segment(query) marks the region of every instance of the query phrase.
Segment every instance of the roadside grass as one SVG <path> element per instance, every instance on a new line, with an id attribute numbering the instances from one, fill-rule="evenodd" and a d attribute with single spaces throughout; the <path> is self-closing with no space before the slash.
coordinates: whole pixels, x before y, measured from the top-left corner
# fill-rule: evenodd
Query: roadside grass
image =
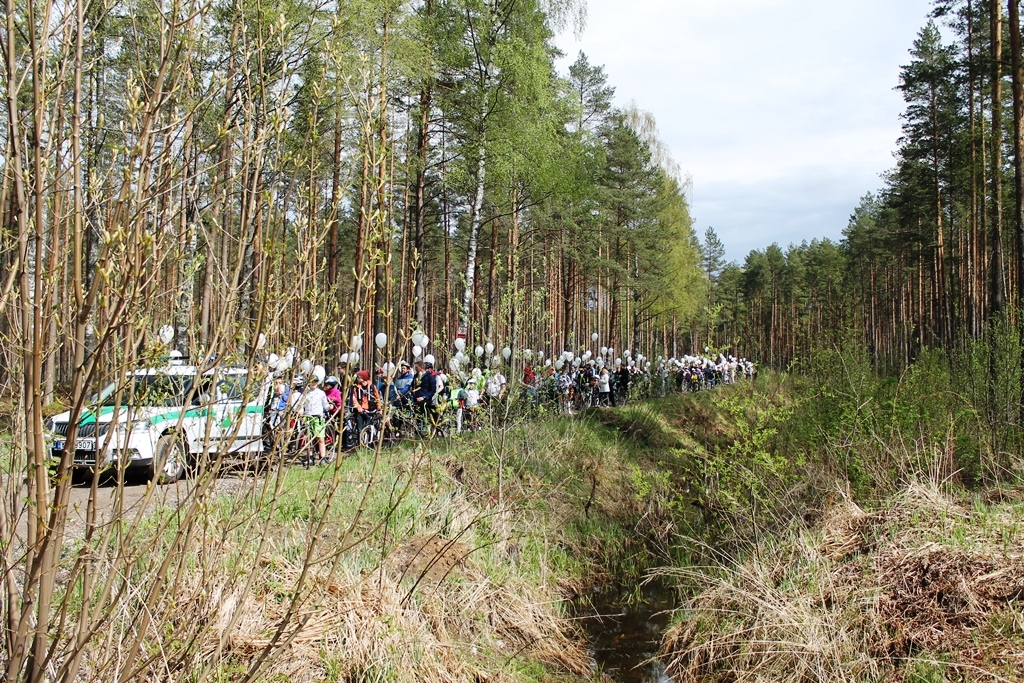
<path id="1" fill-rule="evenodd" d="M 708 559 L 703 545 L 678 541 L 701 536 L 710 516 L 721 516 L 722 485 L 706 475 L 713 461 L 753 432 L 725 402 L 748 389 L 738 386 L 694 396 L 658 400 L 617 409 L 590 411 L 579 420 L 545 416 L 529 421 L 511 421 L 453 439 L 346 455 L 327 467 L 274 466 L 262 473 L 242 471 L 205 489 L 207 496 L 118 518 L 86 541 L 88 552 L 68 552 L 68 558 L 116 557 L 127 572 L 114 578 L 114 587 L 130 597 L 120 602 L 105 631 L 94 635 L 85 652 L 89 674 L 101 678 L 114 673 L 136 637 L 141 639 L 137 676 L 150 680 L 239 680 L 262 661 L 254 680 L 511 681 L 589 680 L 595 675 L 579 627 L 568 615 L 568 601 L 596 583 L 641 581 L 655 566 Z M 69 559 L 62 584 L 74 606 L 97 604 L 100 586 L 83 587 L 79 568 Z M 171 577 L 155 595 L 148 592 L 159 571 Z M 205 490 L 191 482 L 185 490 Z"/>
<path id="2" fill-rule="evenodd" d="M 330 466 L 316 468 L 284 467 L 261 477 L 243 475 L 234 489 L 209 500 L 188 546 L 175 557 L 171 590 L 151 607 L 153 632 L 142 651 L 156 660 L 148 672 L 153 679 L 166 678 L 166 671 L 184 671 L 178 680 L 235 679 L 274 641 L 283 623 L 290 642 L 259 676 L 260 680 L 277 677 L 295 682 L 329 680 L 580 680 L 590 676 L 590 663 L 571 622 L 562 614 L 559 578 L 573 563 L 553 538 L 557 536 L 541 514 L 523 518 L 515 509 L 497 511 L 490 498 L 459 484 L 437 453 L 418 448 L 398 448 L 379 454 L 363 450 Z M 139 578 L 132 589 L 144 595 L 147 577 L 158 571 L 160 559 L 174 554 L 181 509 L 163 508 L 147 513 L 134 534 L 117 533 L 130 541 L 133 573 Z M 110 656 L 132 638 L 133 612 L 127 608 L 97 644 L 91 670 L 102 671 Z M 320 546 L 303 582 L 299 578 L 311 540 L 319 534 Z M 161 639 L 162 624 L 175 634 L 173 642 Z"/>
<path id="3" fill-rule="evenodd" d="M 653 407 L 631 406 L 611 426 L 596 415 L 577 421 L 546 417 L 527 422 L 513 422 L 451 440 L 372 451 L 362 450 L 321 467 L 277 466 L 262 474 L 240 472 L 230 487 L 205 499 L 152 510 L 138 519 L 118 519 L 114 533 L 90 540 L 100 557 L 114 538 L 132 571 L 127 584 L 138 599 L 129 601 L 113 616 L 109 631 L 96 636 L 87 656 L 90 672 L 103 677 L 137 633 L 141 609 L 150 614 L 141 654 L 150 661 L 138 674 L 156 680 L 181 671 L 175 681 L 239 679 L 265 653 L 276 650 L 258 674 L 258 680 L 502 681 L 590 680 L 595 674 L 578 625 L 567 615 L 568 599 L 603 580 L 638 578 L 670 558 L 671 540 L 690 509 L 675 481 L 684 471 L 676 434 Z M 146 601 L 148 582 L 167 558 L 171 558 L 168 589 Z M 67 567 L 74 605 L 85 603 L 73 567 Z M 663 462 L 671 462 L 679 471 L 661 472 Z"/>

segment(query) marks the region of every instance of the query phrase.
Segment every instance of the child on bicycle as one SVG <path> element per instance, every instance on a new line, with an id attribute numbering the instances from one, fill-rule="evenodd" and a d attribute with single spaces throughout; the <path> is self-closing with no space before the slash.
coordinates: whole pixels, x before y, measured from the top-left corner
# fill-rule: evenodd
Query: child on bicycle
<path id="1" fill-rule="evenodd" d="M 320 388 L 318 379 L 313 376 L 308 379 L 303 397 L 302 408 L 304 421 L 309 437 L 316 442 L 320 461 L 326 461 L 326 419 L 332 407 L 324 391 Z M 312 464 L 312 456 L 307 460 Z"/>

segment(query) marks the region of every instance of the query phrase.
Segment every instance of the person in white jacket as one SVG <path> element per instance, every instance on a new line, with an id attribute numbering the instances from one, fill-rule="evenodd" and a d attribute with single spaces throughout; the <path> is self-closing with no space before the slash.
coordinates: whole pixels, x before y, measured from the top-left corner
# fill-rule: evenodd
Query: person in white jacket
<path id="1" fill-rule="evenodd" d="M 603 367 L 600 372 L 597 379 L 599 398 L 599 406 L 607 407 L 611 405 L 611 396 L 610 375 L 607 367 Z"/>
<path id="2" fill-rule="evenodd" d="M 325 393 L 319 386 L 319 382 L 315 376 L 309 378 L 302 402 L 302 412 L 308 436 L 317 443 L 320 463 L 326 460 L 326 419 L 332 408 Z"/>

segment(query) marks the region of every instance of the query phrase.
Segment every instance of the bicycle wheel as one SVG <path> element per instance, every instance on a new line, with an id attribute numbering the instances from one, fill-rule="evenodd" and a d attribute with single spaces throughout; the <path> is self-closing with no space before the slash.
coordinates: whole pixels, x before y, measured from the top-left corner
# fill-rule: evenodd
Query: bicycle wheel
<path id="1" fill-rule="evenodd" d="M 375 449 L 378 443 L 381 439 L 381 432 L 377 426 L 371 423 L 366 426 L 360 431 L 359 438 L 359 445 L 369 449 Z"/>

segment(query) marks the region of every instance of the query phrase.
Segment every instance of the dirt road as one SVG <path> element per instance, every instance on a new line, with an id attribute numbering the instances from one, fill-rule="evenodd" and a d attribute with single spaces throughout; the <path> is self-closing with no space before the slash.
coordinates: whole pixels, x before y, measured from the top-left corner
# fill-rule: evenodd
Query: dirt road
<path id="1" fill-rule="evenodd" d="M 127 477 L 123 486 L 119 486 L 113 477 L 107 477 L 97 485 L 95 493 L 95 510 L 90 512 L 89 503 L 92 492 L 90 482 L 74 486 L 71 491 L 67 524 L 67 539 L 84 537 L 89 514 L 94 514 L 98 525 L 107 525 L 115 518 L 133 519 L 141 512 L 146 512 L 166 506 L 174 507 L 187 500 L 193 491 L 195 482 L 188 478 L 171 485 L 156 485 L 141 477 Z M 214 484 L 212 492 L 216 495 L 237 489 L 243 480 L 236 476 L 229 474 L 219 478 Z M 16 520 L 15 532 L 19 541 L 24 542 L 27 534 L 27 509 L 23 509 Z M 152 495 L 148 496 L 150 485 L 154 487 Z"/>

